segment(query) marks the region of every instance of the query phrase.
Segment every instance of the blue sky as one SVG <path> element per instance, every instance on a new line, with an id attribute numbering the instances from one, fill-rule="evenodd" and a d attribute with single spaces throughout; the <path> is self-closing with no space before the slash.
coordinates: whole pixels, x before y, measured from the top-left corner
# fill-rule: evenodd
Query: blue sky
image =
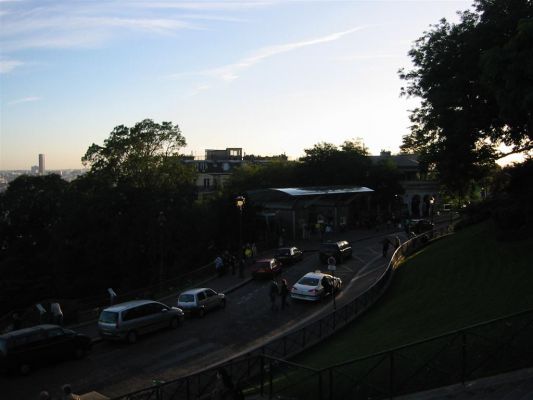
<path id="1" fill-rule="evenodd" d="M 418 37 L 441 18 L 457 21 L 456 11 L 470 8 L 470 1 L 157 1 L 48 1 L 0 1 L 0 169 L 27 169 L 36 164 L 38 152 L 46 154 L 48 169 L 77 168 L 81 166 L 80 159 L 92 143 L 102 144 L 114 127 L 121 124 L 130 126 L 145 118 L 178 123 L 187 141 L 186 154 L 203 155 L 206 148 L 242 147 L 245 153 L 267 155 L 284 153 L 294 158 L 302 156 L 305 150 L 320 142 L 340 144 L 345 140 L 360 138 L 374 155 L 382 149 L 397 152 L 403 135 L 409 132 L 408 110 L 416 107 L 417 99 L 399 98 L 401 83 L 397 75 L 398 68 L 411 66 L 406 53 Z"/>

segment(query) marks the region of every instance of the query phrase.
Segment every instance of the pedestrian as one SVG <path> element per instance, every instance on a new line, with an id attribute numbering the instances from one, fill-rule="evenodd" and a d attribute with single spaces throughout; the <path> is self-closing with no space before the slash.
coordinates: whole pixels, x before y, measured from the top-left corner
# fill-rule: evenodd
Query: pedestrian
<path id="1" fill-rule="evenodd" d="M 290 305 L 287 303 L 287 299 L 289 292 L 288 283 L 286 279 L 282 279 L 281 284 L 280 290 L 281 302 L 281 308 L 282 310 Z"/>
<path id="2" fill-rule="evenodd" d="M 52 316 L 53 318 L 53 322 L 54 324 L 62 326 L 63 324 L 63 313 L 61 309 L 60 303 L 56 302 L 52 303 L 51 303 L 50 307 Z"/>
<path id="3" fill-rule="evenodd" d="M 39 400 L 51 400 L 51 397 L 48 391 L 44 390 L 40 392 L 39 396 Z"/>
<path id="4" fill-rule="evenodd" d="M 382 255 L 384 259 L 387 256 L 388 250 L 390 243 L 389 239 L 386 237 L 385 237 L 382 242 Z"/>
<path id="5" fill-rule="evenodd" d="M 81 400 L 80 396 L 76 394 L 73 393 L 70 384 L 66 384 L 62 386 L 63 393 L 62 400 Z"/>
<path id="6" fill-rule="evenodd" d="M 254 262 L 255 262 L 255 261 L 257 257 L 258 252 L 257 249 L 255 242 L 251 244 L 252 258 Z"/>
<path id="7" fill-rule="evenodd" d="M 212 396 L 211 396 L 213 400 L 217 400 L 232 399 L 234 396 L 234 385 L 231 378 L 227 372 L 224 368 L 220 368 L 217 370 L 215 387 L 212 392 Z"/>
<path id="8" fill-rule="evenodd" d="M 398 249 L 401 245 L 401 241 L 398 235 L 396 235 L 394 241 L 395 239 L 394 247 L 395 245 L 395 249 Z"/>
<path id="9" fill-rule="evenodd" d="M 214 261 L 215 265 L 215 269 L 219 277 L 221 277 L 223 273 L 223 269 L 224 265 L 222 257 L 219 254 Z"/>
<path id="10" fill-rule="evenodd" d="M 277 282 L 275 278 L 273 278 L 270 284 L 269 293 L 269 295 L 271 303 L 271 310 L 275 311 L 276 309 L 277 311 L 278 307 L 276 303 L 276 299 L 279 294 L 279 287 Z"/>

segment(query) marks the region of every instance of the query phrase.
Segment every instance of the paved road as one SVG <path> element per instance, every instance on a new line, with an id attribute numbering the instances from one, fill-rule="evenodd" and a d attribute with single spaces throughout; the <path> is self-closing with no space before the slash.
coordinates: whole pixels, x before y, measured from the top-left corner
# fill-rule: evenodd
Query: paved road
<path id="1" fill-rule="evenodd" d="M 271 312 L 268 296 L 268 282 L 252 281 L 228 294 L 227 308 L 209 313 L 203 318 L 189 318 L 176 330 L 165 330 L 142 338 L 134 345 L 104 342 L 95 344 L 92 353 L 83 360 L 71 361 L 36 370 L 28 377 L 13 376 L 0 378 L 2 398 L 22 400 L 36 398 L 40 390 L 44 389 L 56 394 L 63 383 L 70 383 L 78 394 L 95 390 L 110 397 L 119 395 L 151 385 L 153 379 L 170 380 L 213 364 L 237 353 L 244 352 L 261 343 L 309 321 L 330 310 L 332 306 L 331 300 L 319 304 L 293 301 L 287 310 Z M 353 258 L 338 266 L 336 274 L 343 279 L 344 288 L 337 298 L 337 303 L 341 305 L 363 292 L 380 276 L 386 266 L 386 260 L 381 257 L 381 237 L 375 236 L 371 239 L 353 241 Z M 304 260 L 283 270 L 283 277 L 292 284 L 307 272 L 316 270 L 319 266 L 317 253 L 310 252 L 305 255 Z M 89 333 L 96 333 L 94 325 L 82 328 Z M 173 298 L 166 302 L 173 305 L 177 299 Z M 219 286 L 215 280 L 210 286 Z"/>

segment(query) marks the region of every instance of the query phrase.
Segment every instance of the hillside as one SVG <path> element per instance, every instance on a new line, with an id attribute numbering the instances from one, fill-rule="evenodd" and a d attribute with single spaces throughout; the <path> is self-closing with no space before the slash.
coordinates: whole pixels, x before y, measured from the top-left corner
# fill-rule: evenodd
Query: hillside
<path id="1" fill-rule="evenodd" d="M 477 323 L 500 317 L 520 311 L 533 308 L 533 266 L 531 252 L 533 248 L 533 238 L 509 242 L 497 241 L 493 224 L 487 221 L 460 231 L 452 236 L 436 242 L 410 257 L 399 268 L 388 291 L 381 300 L 359 319 L 325 342 L 297 357 L 292 361 L 309 366 L 322 367 L 434 336 Z"/>

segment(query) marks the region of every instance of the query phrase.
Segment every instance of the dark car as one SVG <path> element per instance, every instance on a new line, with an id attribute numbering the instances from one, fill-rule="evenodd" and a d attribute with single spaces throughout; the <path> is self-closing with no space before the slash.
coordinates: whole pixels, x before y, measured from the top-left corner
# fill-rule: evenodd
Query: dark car
<path id="1" fill-rule="evenodd" d="M 350 244 L 346 241 L 342 241 L 320 243 L 319 252 L 319 258 L 322 263 L 327 263 L 328 257 L 334 257 L 337 264 L 341 263 L 346 259 L 352 257 L 352 248 Z"/>
<path id="2" fill-rule="evenodd" d="M 275 257 L 278 260 L 284 265 L 288 265 L 293 264 L 303 259 L 303 252 L 296 247 L 281 247 L 283 248 L 278 248 Z"/>
<path id="3" fill-rule="evenodd" d="M 411 231 L 417 235 L 434 229 L 434 224 L 430 221 L 426 219 L 413 219 L 415 220 L 411 220 Z"/>
<path id="4" fill-rule="evenodd" d="M 260 259 L 255 262 L 252 267 L 252 277 L 255 279 L 272 278 L 277 274 L 281 273 L 281 262 L 274 258 L 268 258 L 266 259 Z"/>
<path id="5" fill-rule="evenodd" d="M 28 374 L 32 369 L 39 366 L 44 366 L 59 361 L 71 358 L 80 359 L 91 349 L 91 339 L 86 335 L 80 334 L 56 325 L 46 324 L 18 330 L 7 333 L 0 336 L 0 370 L 7 371 L 16 371 L 24 375 Z"/>

